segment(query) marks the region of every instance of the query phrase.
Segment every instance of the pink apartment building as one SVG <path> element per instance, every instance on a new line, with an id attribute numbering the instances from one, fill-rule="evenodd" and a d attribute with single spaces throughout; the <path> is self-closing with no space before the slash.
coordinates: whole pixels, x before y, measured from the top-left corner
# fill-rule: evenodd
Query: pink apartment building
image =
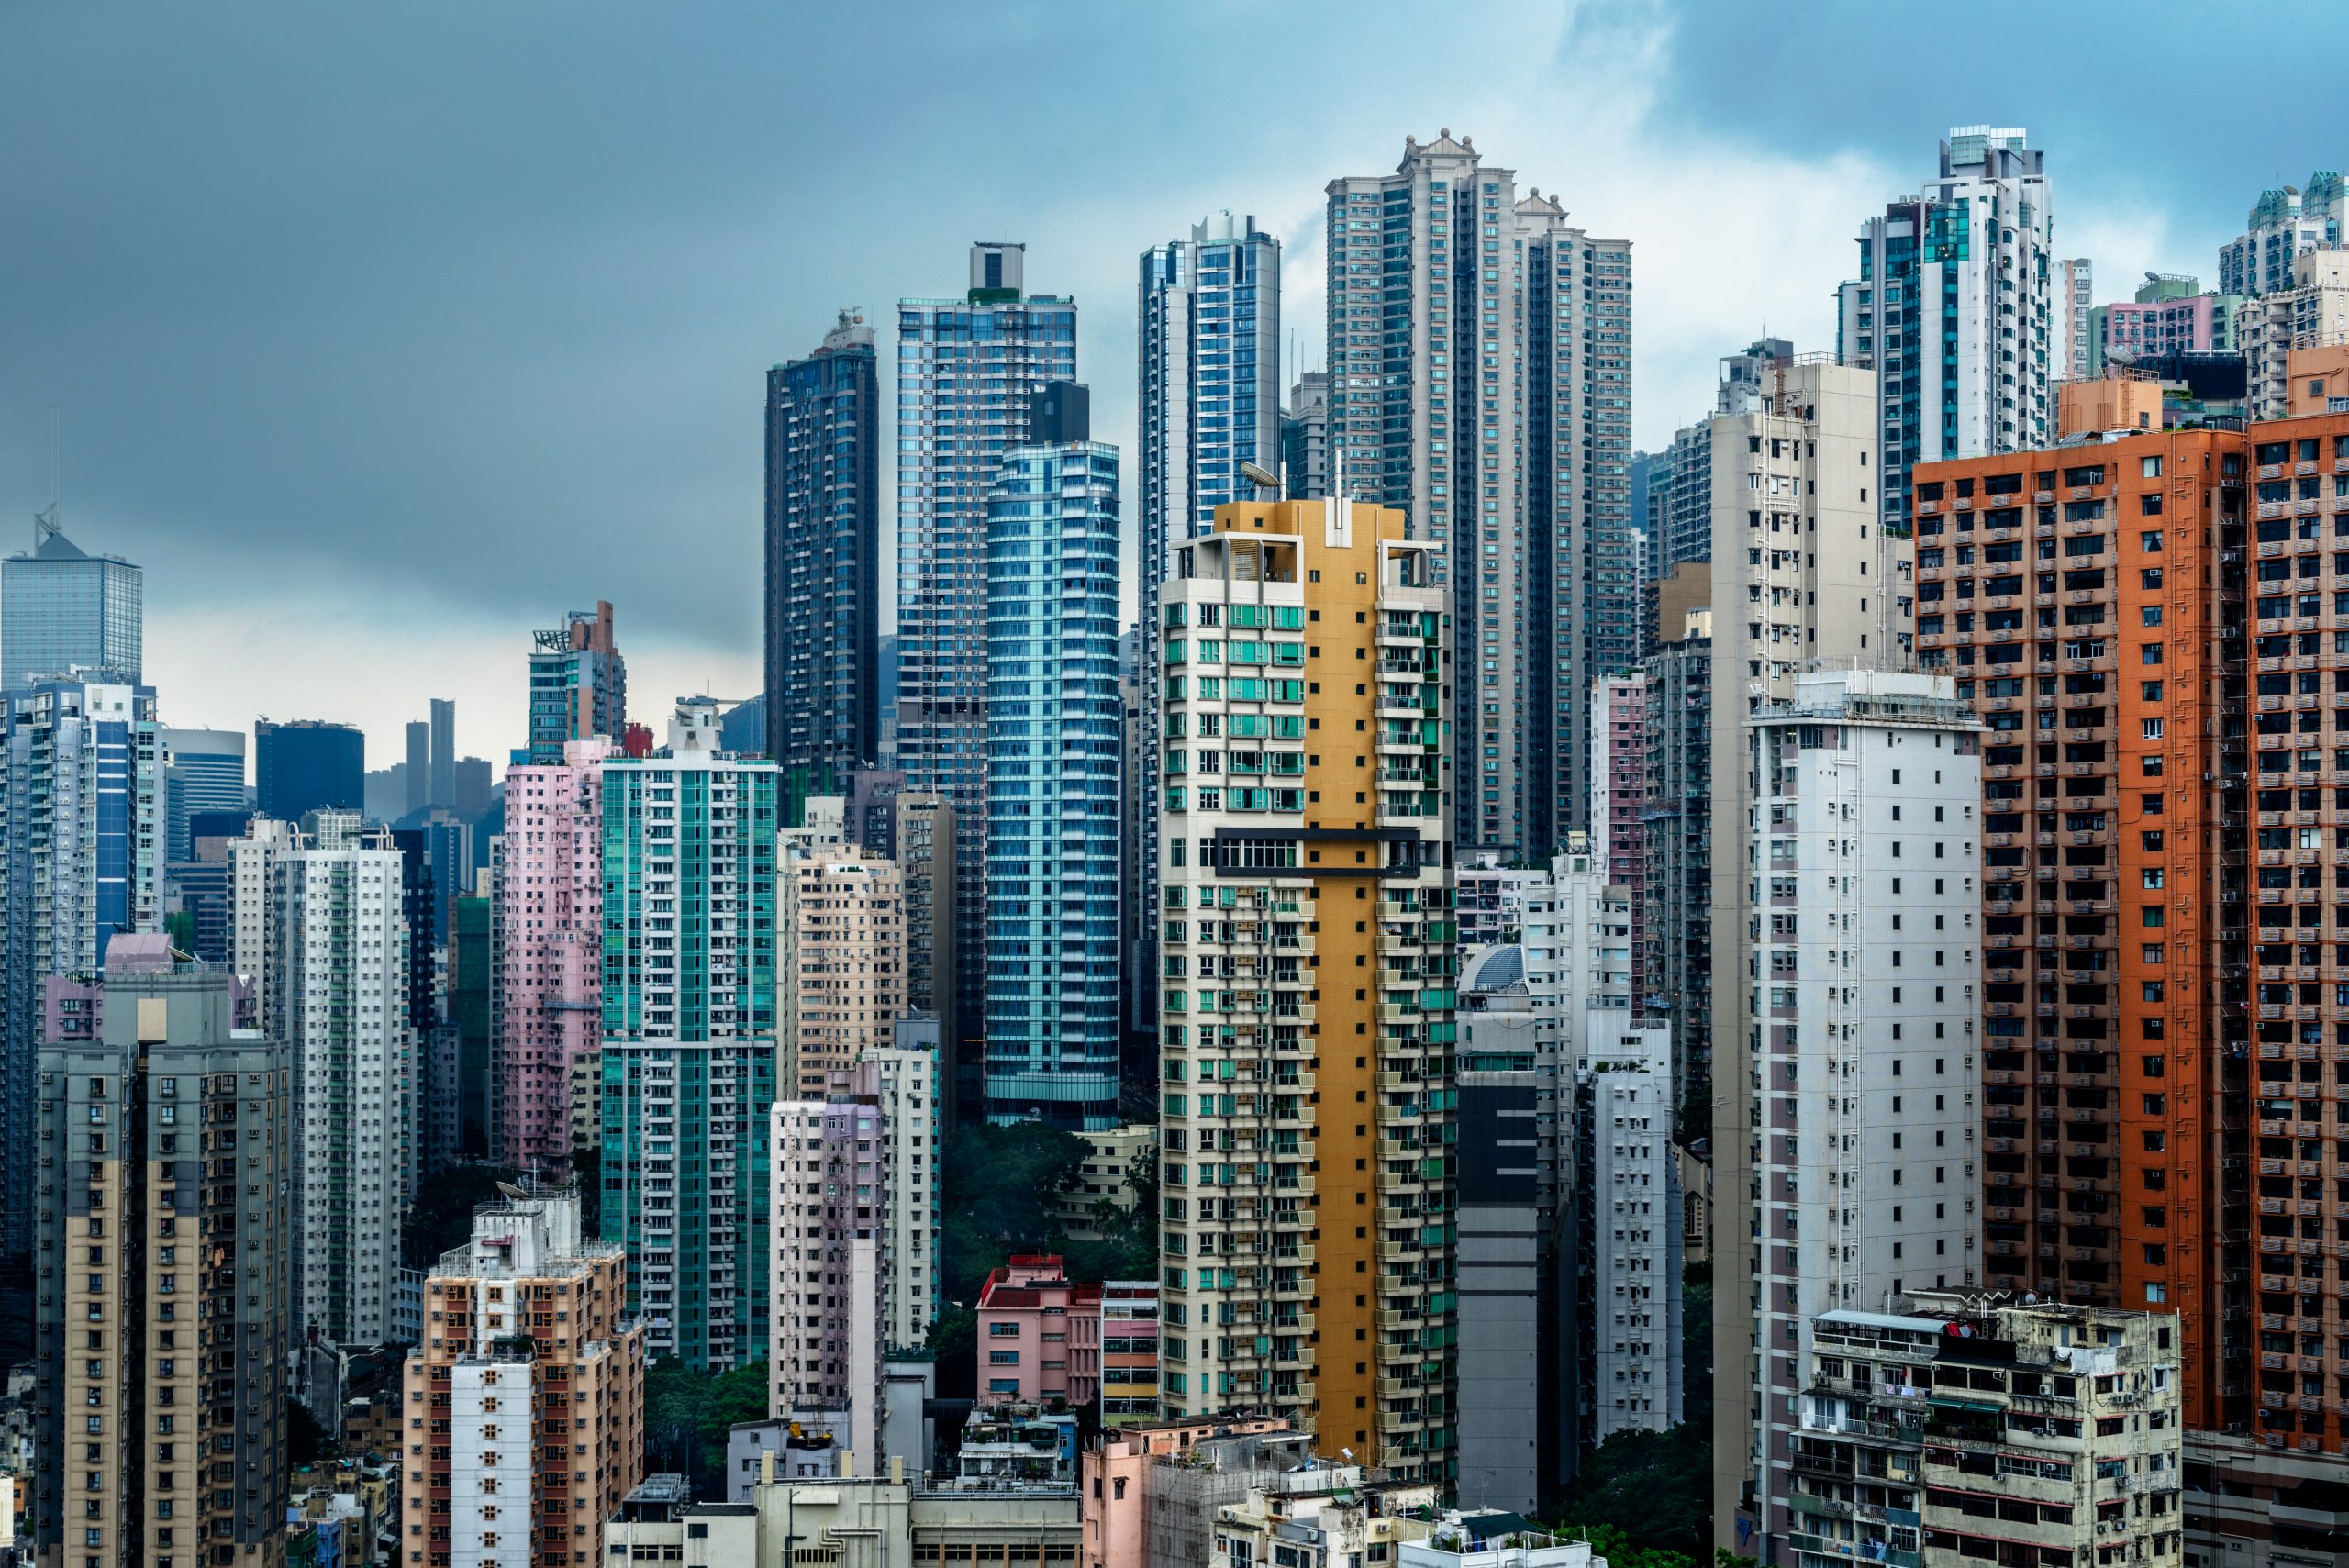
<path id="1" fill-rule="evenodd" d="M 1104 1421 L 1110 1426 L 1155 1415 L 1160 1300 L 1156 1282 L 1076 1283 L 1067 1279 L 1063 1259 L 1056 1255 L 1016 1255 L 992 1273 L 981 1291 L 978 1310 L 978 1403 L 982 1406 L 1009 1402 L 1079 1406 L 1102 1397 Z"/>
<path id="2" fill-rule="evenodd" d="M 1631 889 L 1631 953 L 1643 952 L 1644 828 L 1642 818 L 1646 796 L 1645 676 L 1633 673 L 1603 675 L 1593 688 L 1591 707 L 1594 796 L 1591 811 L 1592 863 L 1603 871 L 1606 882 Z M 1643 1007 L 1642 967 L 1635 962 L 1631 970 L 1631 1011 L 1635 1018 Z"/>
<path id="3" fill-rule="evenodd" d="M 1219 1418 L 1152 1423 L 1108 1431 L 1080 1456 L 1081 1568 L 1142 1568 L 1150 1554 L 1144 1522 L 1152 1514 L 1181 1521 L 1167 1530 L 1186 1532 L 1196 1540 L 1195 1551 L 1176 1553 L 1195 1562 L 1208 1562 L 1208 1539 L 1218 1504 L 1244 1500 L 1249 1486 L 1313 1458 L 1312 1438 L 1276 1418 Z"/>
<path id="4" fill-rule="evenodd" d="M 508 1165 L 558 1175 L 568 1171 L 574 1143 L 591 1133 L 601 1031 L 601 770 L 612 744 L 597 739 L 566 742 L 562 764 L 516 765 L 507 772 L 506 821 L 495 906 L 496 981 L 500 990 L 499 1105 L 502 1157 Z"/>

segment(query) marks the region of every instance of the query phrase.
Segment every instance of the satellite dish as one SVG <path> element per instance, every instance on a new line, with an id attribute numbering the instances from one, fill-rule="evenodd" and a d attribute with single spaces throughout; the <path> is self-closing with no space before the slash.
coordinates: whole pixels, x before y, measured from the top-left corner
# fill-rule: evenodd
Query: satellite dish
<path id="1" fill-rule="evenodd" d="M 500 1181 L 495 1184 L 498 1190 L 507 1197 L 518 1200 L 528 1199 L 531 1195 L 523 1189 L 508 1183 Z"/>
<path id="2" fill-rule="evenodd" d="M 1263 466 L 1252 462 L 1241 461 L 1238 465 L 1241 475 L 1261 488 L 1279 489 L 1282 484 L 1278 476 Z"/>

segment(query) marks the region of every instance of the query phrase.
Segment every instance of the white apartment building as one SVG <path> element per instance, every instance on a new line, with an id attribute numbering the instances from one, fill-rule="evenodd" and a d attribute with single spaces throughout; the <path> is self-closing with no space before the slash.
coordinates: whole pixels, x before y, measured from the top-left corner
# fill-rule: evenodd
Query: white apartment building
<path id="1" fill-rule="evenodd" d="M 2089 378 L 2092 353 L 2093 265 L 2087 258 L 2063 260 L 2058 270 L 2056 311 L 2061 324 L 2059 340 L 2061 347 L 2056 364 L 2056 379 L 2083 380 Z"/>
<path id="2" fill-rule="evenodd" d="M 1862 225 L 1859 276 L 1839 286 L 1839 357 L 1845 365 L 1876 369 L 1884 474 L 1878 499 L 1887 524 L 1907 521 L 1909 475 L 1916 463 L 2052 445 L 2055 431 L 2054 382 L 2064 373 L 2063 309 L 2054 291 L 2065 267 L 2052 250 L 2051 195 L 2041 150 L 2028 148 L 2023 128 L 1955 127 L 1941 144 L 1938 174 Z"/>
<path id="3" fill-rule="evenodd" d="M 290 1045 L 295 1075 L 295 1261 L 297 1325 L 332 1346 L 372 1347 L 390 1337 L 402 1227 L 417 1178 L 417 1055 L 407 1009 L 408 932 L 403 911 L 404 858 L 384 835 L 362 835 L 355 813 L 320 813 L 315 836 L 294 829 L 270 858 L 271 929 L 266 946 L 264 1030 Z"/>
<path id="4" fill-rule="evenodd" d="M 228 842 L 231 897 L 230 967 L 252 986 L 256 1019 L 268 1017 L 269 984 L 273 969 L 271 942 L 275 929 L 271 867 L 273 858 L 287 847 L 293 825 L 271 818 L 255 817 L 248 824 L 246 837 Z"/>
<path id="5" fill-rule="evenodd" d="M 1733 990 L 1752 970 L 1754 870 L 1741 862 L 1753 807 L 1753 784 L 1740 727 L 1767 703 L 1790 700 L 1800 671 L 1905 662 L 1913 641 L 1913 556 L 1908 538 L 1887 534 L 1879 522 L 1876 459 L 1877 377 L 1872 370 L 1790 356 L 1764 372 L 1753 407 L 1714 418 L 1709 439 L 1712 572 L 1709 782 L 1713 1003 L 1714 1165 L 1717 1191 L 1735 1206 L 1751 1191 L 1755 1086 L 1744 1002 Z M 1716 1540 L 1735 1549 L 1734 1522 L 1752 1473 L 1748 1451 L 1760 1412 L 1754 1395 L 1756 1343 L 1751 1296 L 1728 1289 L 1716 1299 Z M 1740 1280 L 1753 1273 L 1751 1226 L 1731 1211 L 1719 1226 L 1718 1279 Z"/>
<path id="6" fill-rule="evenodd" d="M 1662 1431 L 1681 1420 L 1683 1387 L 1681 1196 L 1673 1139 L 1675 1111 L 1670 1029 L 1632 1028 L 1628 1012 L 1600 1009 L 1586 1018 L 1583 1053 L 1575 1064 L 1582 1256 L 1577 1279 L 1585 1293 L 1576 1319 L 1586 1343 L 1583 1437 L 1593 1445 L 1625 1430 Z"/>
<path id="7" fill-rule="evenodd" d="M 771 1110 L 770 1415 L 779 1419 L 812 1418 L 858 1446 L 857 1464 L 876 1467 L 887 1422 L 885 1362 L 892 1353 L 919 1348 L 937 1308 L 938 1151 L 935 1059 L 926 1051 L 877 1048 L 865 1053 L 825 1099 L 779 1100 Z"/>
<path id="8" fill-rule="evenodd" d="M 2245 357 L 2247 375 L 2245 414 L 2253 419 L 2281 419 L 2289 415 L 2288 356 L 2290 350 L 2349 344 L 2349 248 L 2301 250 L 2291 262 L 2291 286 L 2244 300 L 2235 309 L 2237 341 Z"/>
<path id="9" fill-rule="evenodd" d="M 1755 1234 L 1753 1340 L 1760 1399 L 1753 1429 L 1737 1435 L 1754 1468 L 1751 1518 L 1762 1534 L 1765 1561 L 1780 1562 L 1791 1529 L 1788 1470 L 1813 1318 L 1911 1291 L 1972 1286 L 1978 1270 L 1976 1012 L 1979 978 L 1979 726 L 1944 676 L 1850 670 L 1798 675 L 1793 695 L 1746 720 L 1741 746 L 1758 790 L 1741 851 L 1753 892 L 1752 962 L 1739 1006 L 1722 1008 L 1756 1047 L 1741 1067 L 1754 1118 L 1741 1138 L 1747 1167 L 1735 1186 L 1760 1195 L 1752 1223 L 1721 1229 Z"/>

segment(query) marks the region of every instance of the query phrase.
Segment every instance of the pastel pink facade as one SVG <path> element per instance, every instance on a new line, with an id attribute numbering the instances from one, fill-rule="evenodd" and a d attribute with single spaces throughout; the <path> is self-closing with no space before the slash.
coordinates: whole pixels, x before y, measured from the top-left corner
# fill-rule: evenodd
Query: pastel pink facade
<path id="1" fill-rule="evenodd" d="M 2214 307 L 2217 296 L 2208 293 L 2146 303 L 2116 303 L 2104 306 L 2102 353 L 2108 357 L 2116 350 L 2138 355 L 2158 355 L 2176 350 L 2204 351 L 2227 346 L 2216 340 L 2217 318 Z"/>
<path id="2" fill-rule="evenodd" d="M 1591 817 L 1593 863 L 1602 871 L 1608 883 L 1631 889 L 1631 952 L 1643 951 L 1644 828 L 1642 818 L 1646 800 L 1645 678 L 1641 674 L 1602 676 L 1594 688 L 1591 707 L 1593 724 L 1592 749 L 1595 791 Z M 1634 964 L 1631 973 L 1631 1008 L 1635 1018 L 1642 1007 L 1642 967 Z"/>
<path id="3" fill-rule="evenodd" d="M 983 1406 L 1015 1401 L 1042 1405 L 1054 1401 L 1081 1405 L 1097 1393 L 1099 1285 L 1071 1283 L 1058 1255 L 1014 1255 L 1006 1265 L 994 1270 L 982 1288 L 977 1311 L 978 1402 Z M 1091 1317 L 1092 1328 L 1082 1341 L 1073 1337 L 1072 1318 Z M 1073 1345 L 1085 1352 L 1072 1356 Z"/>
<path id="4" fill-rule="evenodd" d="M 592 1095 L 601 1036 L 601 770 L 612 745 L 598 739 L 566 742 L 563 763 L 512 766 L 506 774 L 506 819 L 495 924 L 501 1009 L 498 1051 L 500 1144 L 506 1164 L 555 1174 L 568 1171 L 577 1127 L 591 1108 L 574 1104 L 582 1092 Z"/>
<path id="5" fill-rule="evenodd" d="M 1145 1524 L 1153 1482 L 1173 1472 L 1192 1483 L 1186 1501 L 1197 1502 L 1198 1467 L 1182 1462 L 1196 1445 L 1205 1453 L 1224 1439 L 1281 1435 L 1290 1431 L 1286 1421 L 1270 1418 L 1219 1417 L 1208 1419 L 1145 1424 L 1107 1431 L 1080 1455 L 1081 1542 L 1079 1561 L 1083 1568 L 1142 1568 L 1147 1557 Z M 1176 1499 L 1163 1496 L 1155 1499 L 1159 1507 L 1172 1506 Z"/>

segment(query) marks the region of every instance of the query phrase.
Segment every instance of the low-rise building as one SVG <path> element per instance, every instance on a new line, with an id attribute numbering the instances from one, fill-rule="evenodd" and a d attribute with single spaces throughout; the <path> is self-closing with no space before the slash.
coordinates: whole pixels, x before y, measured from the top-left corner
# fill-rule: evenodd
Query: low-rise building
<path id="1" fill-rule="evenodd" d="M 1073 1184 L 1053 1195 L 1053 1207 L 1068 1238 L 1074 1240 L 1102 1240 L 1097 1207 L 1104 1203 L 1125 1215 L 1132 1213 L 1139 1196 L 1134 1176 L 1138 1170 L 1154 1177 L 1157 1154 L 1157 1129 L 1153 1124 L 1141 1123 L 1081 1134 L 1090 1148 Z"/>
<path id="2" fill-rule="evenodd" d="M 682 1477 L 654 1477 L 626 1498 L 605 1523 L 600 1561 L 610 1568 L 650 1562 L 690 1568 L 801 1568 L 818 1562 L 829 1568 L 891 1568 L 980 1563 L 994 1568 L 1065 1568 L 1074 1562 L 1079 1530 L 1079 1498 L 1074 1486 L 985 1485 L 940 1477 L 920 1483 L 907 1478 L 900 1460 L 893 1458 L 886 1476 L 787 1480 L 763 1473 L 746 1502 L 691 1502 Z"/>
<path id="3" fill-rule="evenodd" d="M 2004 1300 L 1934 1291 L 1895 1301 L 1900 1311 L 1833 1310 L 1812 1320 L 1810 1363 L 1792 1445 L 1789 1543 L 1794 1568 L 1842 1568 L 1857 1560 L 1906 1568 L 1959 1568 L 1986 1560 L 2021 1568 L 2174 1562 L 2181 1559 L 2183 1454 L 2177 1321 L 2173 1316 Z"/>
<path id="4" fill-rule="evenodd" d="M 1589 1542 L 1527 1528 L 1527 1521 L 1514 1515 L 1447 1513 L 1424 1539 L 1403 1541 L 1396 1555 L 1402 1568 L 1607 1568 L 1607 1559 L 1597 1555 Z"/>
<path id="5" fill-rule="evenodd" d="M 1083 1568 L 1192 1568 L 1207 1560 L 1217 1509 L 1244 1499 L 1251 1489 L 1290 1469 L 1311 1462 L 1313 1437 L 1275 1418 L 1148 1422 L 1105 1434 L 1080 1456 Z"/>
<path id="6" fill-rule="evenodd" d="M 1310 1462 L 1266 1478 L 1240 1502 L 1218 1509 L 1213 1528 L 1211 1568 L 1362 1568 L 1391 1562 L 1404 1544 L 1426 1539 L 1435 1529 L 1436 1487 L 1424 1485 L 1388 1486 L 1380 1473 L 1353 1463 Z"/>

